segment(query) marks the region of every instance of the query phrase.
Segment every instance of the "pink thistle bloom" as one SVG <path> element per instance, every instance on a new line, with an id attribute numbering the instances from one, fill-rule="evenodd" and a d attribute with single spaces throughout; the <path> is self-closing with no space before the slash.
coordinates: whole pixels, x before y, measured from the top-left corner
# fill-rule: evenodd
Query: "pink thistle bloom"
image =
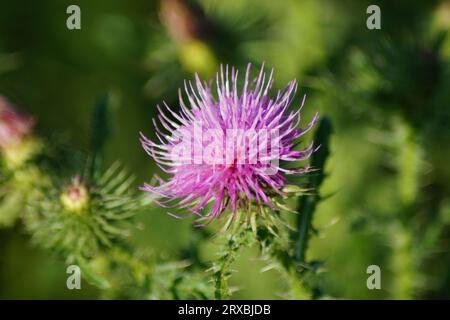
<path id="1" fill-rule="evenodd" d="M 310 167 L 285 168 L 280 163 L 294 162 L 308 159 L 315 149 L 313 144 L 303 150 L 294 150 L 297 140 L 313 127 L 318 118 L 317 113 L 305 128 L 298 128 L 301 118 L 301 111 L 305 98 L 300 107 L 290 112 L 289 107 L 297 88 L 297 82 L 291 80 L 284 91 L 278 91 L 275 97 L 270 97 L 269 92 L 273 82 L 273 70 L 268 77 L 262 68 L 254 81 L 249 81 L 250 63 L 246 71 L 242 91 L 238 90 L 238 71 L 232 68 L 230 76 L 228 66 L 217 73 L 215 84 L 216 95 L 212 94 L 213 84 L 202 83 L 196 73 L 195 78 L 196 89 L 190 81 L 183 83 L 189 103 L 189 108 L 185 103 L 180 89 L 179 94 L 180 113 L 173 112 L 164 102 L 164 110 L 158 106 L 158 118 L 164 130 L 160 129 L 153 118 L 158 143 L 146 138 L 141 132 L 141 142 L 144 149 L 169 176 L 167 182 L 157 176 L 158 185 L 143 184 L 142 190 L 151 192 L 161 198 L 157 202 L 160 206 L 186 208 L 193 214 L 209 219 L 220 218 L 224 211 L 231 209 L 234 217 L 238 208 L 248 208 L 251 203 L 275 208 L 270 198 L 274 195 L 285 196 L 283 188 L 286 184 L 286 175 L 307 173 Z M 208 205 L 208 213 L 201 213 Z"/>
<path id="2" fill-rule="evenodd" d="M 10 144 L 18 143 L 22 138 L 30 133 L 33 127 L 35 122 L 33 118 L 29 116 L 19 114 L 9 102 L 4 98 L 0 95 L 0 149 Z"/>

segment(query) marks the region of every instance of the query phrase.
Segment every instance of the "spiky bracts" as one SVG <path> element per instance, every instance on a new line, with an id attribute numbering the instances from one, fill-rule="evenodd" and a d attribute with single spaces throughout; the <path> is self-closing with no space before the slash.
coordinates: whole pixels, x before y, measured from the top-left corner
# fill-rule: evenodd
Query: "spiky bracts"
<path id="1" fill-rule="evenodd" d="M 31 204 L 31 208 L 25 218 L 25 225 L 32 235 L 36 243 L 62 254 L 69 259 L 76 257 L 89 258 L 93 257 L 103 248 L 111 247 L 113 243 L 129 235 L 130 224 L 129 220 L 136 212 L 139 207 L 140 198 L 135 195 L 131 186 L 132 178 L 116 163 L 105 172 L 101 174 L 96 171 L 94 175 L 74 176 L 70 181 L 56 182 L 43 191 L 38 200 Z"/>

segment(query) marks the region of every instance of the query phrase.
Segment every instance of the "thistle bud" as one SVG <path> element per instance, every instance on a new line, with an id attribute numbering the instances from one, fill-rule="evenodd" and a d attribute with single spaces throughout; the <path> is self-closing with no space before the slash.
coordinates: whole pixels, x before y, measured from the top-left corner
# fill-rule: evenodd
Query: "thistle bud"
<path id="1" fill-rule="evenodd" d="M 80 213 L 88 207 L 89 201 L 89 196 L 88 191 L 85 185 L 80 181 L 79 177 L 72 178 L 72 184 L 61 194 L 60 199 L 63 208 L 70 212 L 76 213 Z"/>
<path id="2" fill-rule="evenodd" d="M 114 165 L 103 174 L 95 167 L 86 169 L 89 175 L 77 174 L 70 180 L 66 182 L 55 180 L 53 184 L 43 191 L 38 201 L 34 202 L 25 216 L 24 221 L 25 226 L 33 235 L 35 242 L 47 248 L 63 254 L 69 260 L 74 257 L 89 259 L 98 255 L 101 249 L 110 248 L 120 240 L 129 236 L 132 227 L 131 220 L 141 205 L 140 198 L 135 196 L 136 190 L 131 187 L 132 179 L 119 165 Z"/>

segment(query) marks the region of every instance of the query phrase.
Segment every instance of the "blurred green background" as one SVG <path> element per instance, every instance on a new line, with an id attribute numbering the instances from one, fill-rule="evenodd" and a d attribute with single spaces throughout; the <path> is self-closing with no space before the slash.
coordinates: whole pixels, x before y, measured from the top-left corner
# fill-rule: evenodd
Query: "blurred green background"
<path id="1" fill-rule="evenodd" d="M 80 150 L 88 149 L 91 115 L 97 99 L 108 92 L 113 99 L 113 132 L 106 148 L 107 161 L 121 160 L 137 177 L 136 188 L 158 171 L 140 147 L 138 139 L 139 130 L 151 137 L 156 105 L 164 100 L 170 105 L 177 107 L 177 89 L 197 71 L 203 78 L 211 78 L 221 62 L 243 68 L 249 62 L 275 69 L 275 89 L 283 88 L 290 79 L 299 80 L 299 96 L 306 93 L 305 122 L 315 112 L 329 116 L 333 124 L 332 152 L 322 193 L 330 197 L 319 205 L 314 222 L 319 232 L 312 240 L 308 253 L 310 257 L 325 260 L 325 268 L 317 280 L 329 298 L 450 298 L 450 61 L 450 1 L 420 0 L 414 1 L 306 0 L 302 1 L 242 0 L 200 0 L 193 2 L 171 0 L 25 1 L 0 1 L 0 94 L 36 117 L 38 134 L 47 137 L 62 133 Z M 64 261 L 30 245 L 28 236 L 18 227 L 0 230 L 0 298 L 97 298 L 97 290 L 83 282 L 83 290 L 67 291 Z M 151 249 L 161 255 L 171 257 L 190 240 L 191 220 L 179 221 L 157 209 L 139 214 L 138 220 L 144 228 L 134 230 L 133 240 L 139 247 Z M 257 258 L 257 249 L 244 249 L 234 268 L 238 271 L 230 281 L 241 288 L 232 297 L 251 299 L 282 299 L 286 286 L 275 271 L 260 273 L 264 263 Z M 379 265 L 382 272 L 382 290 L 367 290 L 367 266 Z M 381 7 L 381 30 L 370 30 L 366 28 L 367 8 L 372 3 Z M 81 9 L 81 30 L 68 30 L 66 7 L 76 3 Z M 211 241 L 204 245 L 201 253 L 206 257 L 214 257 L 215 243 Z"/>

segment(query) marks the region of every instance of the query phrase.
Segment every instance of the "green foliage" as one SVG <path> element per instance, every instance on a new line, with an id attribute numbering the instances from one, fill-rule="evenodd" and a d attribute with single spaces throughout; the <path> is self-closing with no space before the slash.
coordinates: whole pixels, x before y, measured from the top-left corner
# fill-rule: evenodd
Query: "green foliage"
<path id="1" fill-rule="evenodd" d="M 139 198 L 134 190 L 130 188 L 133 179 L 117 164 L 112 166 L 105 172 L 100 175 L 96 169 L 94 175 L 74 177 L 72 181 L 54 182 L 51 187 L 42 190 L 42 195 L 34 202 L 30 203 L 30 209 L 25 218 L 25 225 L 27 229 L 33 236 L 34 241 L 50 249 L 63 253 L 69 262 L 79 257 L 88 258 L 96 256 L 102 248 L 109 248 L 116 241 L 129 235 L 131 226 L 129 221 L 139 208 Z M 88 167 L 87 172 L 93 171 Z"/>
<path id="2" fill-rule="evenodd" d="M 2 180 L 0 183 L 0 227 L 12 227 L 18 219 L 28 210 L 27 205 L 35 199 L 38 195 L 36 187 L 36 182 L 42 182 L 46 179 L 36 167 L 29 167 L 18 170 L 13 173 L 7 173 L 3 172 Z"/>
<path id="3" fill-rule="evenodd" d="M 102 297 L 111 299 L 207 299 L 212 297 L 212 286 L 208 283 L 205 272 L 189 272 L 190 263 L 186 260 L 174 261 L 165 261 L 151 254 L 143 252 L 136 252 L 132 253 L 120 248 L 115 248 L 109 252 L 108 256 L 94 259 L 89 267 L 96 279 L 97 286 L 103 288 L 102 293 Z"/>
<path id="4" fill-rule="evenodd" d="M 48 179 L 34 162 L 37 156 L 41 153 L 42 145 L 41 141 L 31 137 L 29 137 L 16 143 L 0 149 L 0 227 L 11 227 L 16 223 L 17 219 L 21 218 L 28 208 L 29 203 L 38 196 L 40 186 L 48 183 Z"/>
<path id="5" fill-rule="evenodd" d="M 296 243 L 295 256 L 297 263 L 301 264 L 305 264 L 306 251 L 309 238 L 314 229 L 312 225 L 313 215 L 316 209 L 317 204 L 322 198 L 319 192 L 322 183 L 325 176 L 325 167 L 326 161 L 330 153 L 330 141 L 332 130 L 331 124 L 329 119 L 324 117 L 319 124 L 314 139 L 315 143 L 319 146 L 319 150 L 312 155 L 311 164 L 312 168 L 318 171 L 310 175 L 308 187 L 313 190 L 313 194 L 305 194 L 299 197 L 298 211 L 299 215 L 297 219 L 297 229 L 292 237 L 297 239 Z"/>
<path id="6" fill-rule="evenodd" d="M 189 6 L 186 1 L 110 1 L 102 4 L 81 0 L 82 30 L 72 32 L 64 28 L 65 3 L 43 1 L 26 3 L 14 1 L 0 11 L 0 92 L 35 116 L 38 124 L 29 141 L 1 153 L 0 178 L 0 298 L 27 297 L 37 298 L 86 297 L 138 299 L 275 298 L 450 298 L 450 239 L 450 170 L 448 165 L 450 133 L 450 50 L 448 1 L 377 1 L 381 9 L 381 30 L 368 30 L 365 26 L 368 1 L 255 1 L 196 0 Z M 316 132 L 315 143 L 321 146 L 310 164 L 317 170 L 303 180 L 289 181 L 284 191 L 290 194 L 284 199 L 274 196 L 275 210 L 240 212 L 241 219 L 194 229 L 190 222 L 167 218 L 137 187 L 160 170 L 141 151 L 136 132 L 149 130 L 158 103 L 164 99 L 176 109 L 178 87 L 196 71 L 208 78 L 219 63 L 230 63 L 241 69 L 249 62 L 275 67 L 277 76 L 274 85 L 277 89 L 293 78 L 300 80 L 299 91 L 308 95 L 304 116 L 317 111 L 326 116 Z M 66 263 L 78 264 L 90 285 L 79 292 L 65 290 L 60 276 Z M 255 272 L 255 264 L 240 268 L 238 276 L 232 271 L 250 258 L 239 254 L 243 247 L 257 248 L 265 264 L 264 273 Z M 368 290 L 365 285 L 367 265 L 378 264 L 382 271 L 382 290 Z M 65 195 L 77 174 L 87 193 L 86 201 L 71 202 Z M 119 159 L 128 170 L 108 171 L 109 164 Z M 177 12 L 178 20 L 162 14 L 163 3 Z M 244 290 L 234 291 L 233 280 L 242 279 Z M 39 246 L 27 252 L 28 236 Z M 332 152 L 329 152 L 330 122 L 333 126 Z"/>

